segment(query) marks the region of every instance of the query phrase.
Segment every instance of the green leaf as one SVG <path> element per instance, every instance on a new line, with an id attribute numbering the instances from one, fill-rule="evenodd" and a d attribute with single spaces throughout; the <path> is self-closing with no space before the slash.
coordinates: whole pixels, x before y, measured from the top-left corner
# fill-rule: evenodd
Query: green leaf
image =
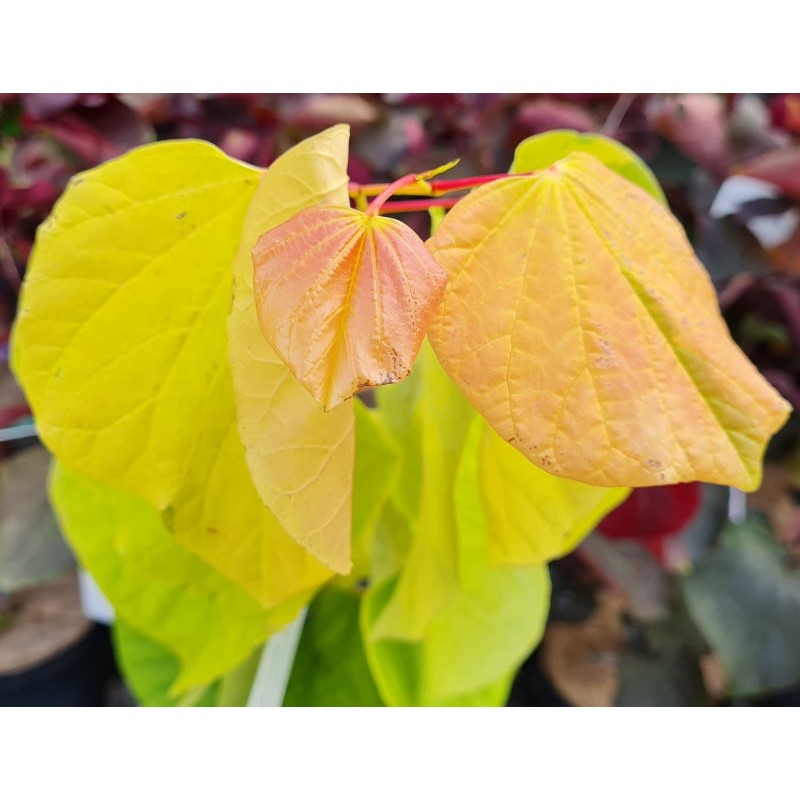
<path id="1" fill-rule="evenodd" d="M 396 579 L 391 578 L 368 589 L 362 601 L 361 622 L 367 657 L 371 671 L 383 699 L 388 706 L 497 706 L 505 704 L 516 672 L 516 667 L 490 684 L 464 695 L 450 694 L 446 696 L 436 696 L 430 688 L 427 676 L 426 643 L 394 640 L 383 640 L 371 643 L 366 638 L 381 614 L 396 585 Z M 481 657 L 476 643 L 474 655 Z M 455 668 L 456 672 L 461 667 L 459 663 Z"/>
<path id="2" fill-rule="evenodd" d="M 735 695 L 761 693 L 781 689 L 800 681 L 800 638 L 797 633 L 800 616 L 800 571 L 791 568 L 782 549 L 763 518 L 754 515 L 743 524 L 726 526 L 715 548 L 708 550 L 681 585 L 692 618 L 723 663 L 730 680 L 729 690 Z"/>
<path id="3" fill-rule="evenodd" d="M 481 435 L 479 459 L 479 484 L 489 529 L 489 551 L 492 562 L 500 564 L 537 564 L 561 557 L 575 548 L 603 517 L 624 500 L 631 491 L 626 488 L 608 488 L 591 486 L 552 475 L 534 465 L 521 453 L 501 438 L 485 421 Z"/>
<path id="4" fill-rule="evenodd" d="M 411 377 L 402 383 L 376 389 L 379 413 L 387 428 L 394 430 L 406 458 L 396 496 L 396 505 L 406 516 L 411 529 L 410 548 L 396 589 L 376 625 L 374 636 L 384 638 L 417 639 L 422 636 L 433 617 L 453 601 L 459 590 L 457 570 L 457 529 L 452 497 L 455 474 L 469 423 L 476 415 L 458 390 L 441 369 L 429 345 L 425 341 Z"/>
<path id="5" fill-rule="evenodd" d="M 284 699 L 283 706 L 378 706 L 383 705 L 372 678 L 365 658 L 359 625 L 359 598 L 349 592 L 331 588 L 322 591 L 315 599 L 309 609 Z"/>
<path id="6" fill-rule="evenodd" d="M 175 683 L 180 671 L 180 662 L 170 650 L 121 620 L 117 619 L 111 628 L 117 663 L 127 686 L 140 706 L 175 706 L 177 701 L 170 693 L 170 687 Z M 181 705 L 216 706 L 219 692 L 218 682 L 207 687 L 191 690 L 177 702 Z"/>
<path id="7" fill-rule="evenodd" d="M 389 499 L 397 480 L 400 464 L 400 454 L 376 412 L 368 408 L 358 399 L 355 403 L 356 431 L 356 449 L 353 492 L 352 527 L 352 546 L 353 570 L 346 580 L 348 584 L 353 584 L 365 578 L 369 574 L 375 527 L 380 518 L 385 504 Z"/>
<path id="8" fill-rule="evenodd" d="M 573 152 L 586 152 L 599 160 L 607 167 L 646 191 L 662 204 L 667 205 L 666 199 L 657 180 L 645 162 L 633 151 L 616 141 L 598 134 L 582 133 L 566 130 L 555 130 L 529 137 L 517 146 L 510 172 L 515 173 L 533 172 L 544 169 Z"/>
<path id="9" fill-rule="evenodd" d="M 457 589 L 451 602 L 432 617 L 425 631 L 414 641 L 410 636 L 388 637 L 380 628 L 381 621 L 401 583 L 394 577 L 385 578 L 368 589 L 363 600 L 362 621 L 368 660 L 384 700 L 391 705 L 496 705 L 504 702 L 517 668 L 543 635 L 549 602 L 549 577 L 544 565 L 492 567 L 489 562 L 486 523 L 478 490 L 478 457 L 483 421 L 476 415 L 470 424 L 450 487 L 450 501 L 456 529 L 456 555 L 451 567 L 457 576 Z M 402 575 L 415 567 L 409 558 Z"/>
<path id="10" fill-rule="evenodd" d="M 61 465 L 56 465 L 51 480 L 51 493 L 55 509 L 65 535 L 83 565 L 89 570 L 123 622 L 143 631 L 176 654 L 181 664 L 181 674 L 169 691 L 174 695 L 214 680 L 242 662 L 270 633 L 290 621 L 307 598 L 303 596 L 267 612 L 248 594 L 177 542 L 164 526 L 159 513 L 140 498 L 81 476 Z"/>

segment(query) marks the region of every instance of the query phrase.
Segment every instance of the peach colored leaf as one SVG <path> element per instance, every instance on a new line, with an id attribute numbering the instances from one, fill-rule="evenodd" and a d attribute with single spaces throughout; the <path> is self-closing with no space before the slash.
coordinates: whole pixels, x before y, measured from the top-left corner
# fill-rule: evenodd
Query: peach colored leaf
<path id="1" fill-rule="evenodd" d="M 233 265 L 233 300 L 228 321 L 229 357 L 235 392 L 237 425 L 254 485 L 260 497 L 293 539 L 337 572 L 348 572 L 350 565 L 351 508 L 354 461 L 354 403 L 346 402 L 328 414 L 321 410 L 265 340 L 259 327 L 253 288 L 252 247 L 264 232 L 286 221 L 299 210 L 317 203 L 346 203 L 348 195 L 347 156 L 349 133 L 347 125 L 337 125 L 301 142 L 278 158 L 261 178 L 245 216 L 240 244 Z"/>
<path id="2" fill-rule="evenodd" d="M 263 334 L 318 404 L 330 410 L 366 387 L 396 383 L 408 375 L 431 318 L 444 292 L 446 277 L 414 232 L 400 221 L 339 206 L 318 206 L 303 210 L 283 224 L 263 235 L 253 250 L 257 310 Z"/>
<path id="3" fill-rule="evenodd" d="M 448 289 L 428 335 L 444 368 L 498 433 L 533 462 L 554 475 L 601 486 L 642 486 L 698 480 L 729 484 L 751 491 L 761 482 L 761 461 L 767 440 L 786 420 L 789 408 L 733 343 L 719 312 L 713 286 L 676 220 L 652 197 L 587 154 L 575 152 L 540 173 L 500 180 L 474 191 L 449 213 L 427 246 L 448 274 Z"/>

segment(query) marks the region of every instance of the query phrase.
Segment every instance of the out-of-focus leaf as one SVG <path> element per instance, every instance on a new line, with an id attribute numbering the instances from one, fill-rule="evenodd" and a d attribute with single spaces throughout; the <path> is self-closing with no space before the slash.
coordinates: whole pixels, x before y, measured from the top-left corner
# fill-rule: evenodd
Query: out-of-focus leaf
<path id="1" fill-rule="evenodd" d="M 654 128 L 688 158 L 718 176 L 726 175 L 731 156 L 726 127 L 724 100 L 718 95 L 697 93 L 674 96 L 656 96 L 652 98 L 648 108 L 648 116 Z"/>
<path id="2" fill-rule="evenodd" d="M 730 497 L 730 488 L 709 484 L 701 485 L 701 502 L 698 512 L 685 528 L 676 536 L 669 539 L 664 543 L 663 553 L 665 566 L 674 573 L 684 573 L 688 566 L 702 559 L 707 550 L 713 546 L 728 520 Z"/>
<path id="3" fill-rule="evenodd" d="M 777 126 L 785 129 L 794 133 L 800 133 L 800 94 L 783 94 L 770 100 L 770 112 L 772 123 Z"/>
<path id="4" fill-rule="evenodd" d="M 608 539 L 632 539 L 638 541 L 652 553 L 659 561 L 663 561 L 665 541 L 682 531 L 698 512 L 701 502 L 701 490 L 698 482 L 665 486 L 646 487 L 634 490 L 626 500 L 600 521 L 597 527 L 601 534 Z"/>
<path id="5" fill-rule="evenodd" d="M 753 515 L 746 523 L 726 527 L 717 546 L 707 552 L 705 556 L 683 580 L 682 589 L 692 618 L 723 663 L 730 680 L 729 691 L 735 695 L 762 693 L 786 687 L 800 680 L 800 639 L 797 634 L 800 615 L 800 572 L 787 564 L 784 552 L 763 520 Z"/>
<path id="6" fill-rule="evenodd" d="M 0 592 L 11 592 L 61 575 L 75 564 L 69 549 L 64 542 L 52 513 L 47 495 L 47 476 L 50 464 L 50 456 L 44 448 L 37 445 L 22 450 L 7 458 L 0 460 Z"/>
<path id="7" fill-rule="evenodd" d="M 669 585 L 667 575 L 656 560 L 641 543 L 632 540 L 610 541 L 594 533 L 580 544 L 580 553 L 610 584 L 620 588 L 626 596 L 626 608 L 633 617 L 647 621 L 662 619 L 669 613 Z"/>
<path id="8" fill-rule="evenodd" d="M 575 131 L 594 131 L 598 126 L 597 122 L 589 111 L 575 104 L 547 98 L 528 100 L 520 104 L 514 119 L 514 127 L 517 132 L 529 135 L 558 130 L 560 134 Z M 527 168 L 513 171 L 529 171 Z"/>
<path id="9" fill-rule="evenodd" d="M 163 645 L 118 618 L 111 627 L 117 663 L 125 682 L 140 706 L 176 706 L 176 698 L 169 692 L 180 673 L 180 663 L 177 657 Z M 177 703 L 198 706 L 216 706 L 219 689 L 219 685 L 215 683 L 204 689 L 191 690 L 182 698 L 177 698 Z"/>
<path id="10" fill-rule="evenodd" d="M 610 169 L 646 191 L 665 206 L 666 200 L 659 184 L 649 167 L 633 151 L 616 141 L 598 134 L 580 133 L 570 130 L 556 130 L 528 138 L 517 146 L 510 173 L 524 173 L 545 169 L 573 152 L 584 152 L 593 156 Z"/>
<path id="11" fill-rule="evenodd" d="M 450 211 L 428 246 L 449 274 L 445 298 L 428 335 L 445 370 L 499 434 L 533 462 L 553 474 L 594 485 L 637 486 L 704 480 L 751 490 L 760 483 L 762 457 L 767 441 L 788 417 L 788 404 L 768 385 L 732 342 L 719 312 L 713 287 L 676 220 L 643 190 L 621 178 L 588 154 L 574 153 L 536 176 L 502 179 L 473 191 Z"/>
<path id="12" fill-rule="evenodd" d="M 322 591 L 309 608 L 284 699 L 283 706 L 379 706 L 383 705 L 370 673 L 364 653 L 359 624 L 359 598 L 349 592 L 330 588 Z"/>
<path id="13" fill-rule="evenodd" d="M 280 96 L 281 110 L 287 124 L 296 127 L 313 131 L 338 123 L 344 123 L 357 127 L 376 121 L 379 115 L 378 109 L 362 96 L 351 94 L 293 94 Z"/>
<path id="14" fill-rule="evenodd" d="M 228 352 L 235 391 L 237 423 L 255 489 L 291 537 L 335 570 L 346 573 L 349 569 L 354 447 L 354 423 L 352 402 L 326 413 L 322 411 L 266 341 L 260 329 L 255 305 L 251 249 L 261 235 L 306 207 L 321 203 L 347 204 L 347 151 L 349 131 L 346 125 L 338 125 L 300 143 L 277 159 L 262 177 L 245 216 L 240 243 L 233 264 L 233 300 L 228 321 Z"/>
<path id="15" fill-rule="evenodd" d="M 682 707 L 707 705 L 709 701 L 697 655 L 681 626 L 680 618 L 676 617 L 643 627 L 637 632 L 634 644 L 630 644 L 620 652 L 618 665 L 619 687 L 614 704 L 618 706 L 651 707 Z"/>
<path id="16" fill-rule="evenodd" d="M 157 511 L 138 497 L 81 476 L 62 465 L 57 465 L 52 476 L 51 492 L 55 509 L 65 534 L 81 562 L 92 575 L 122 621 L 148 634 L 175 653 L 181 663 L 180 675 L 169 691 L 175 695 L 213 680 L 239 664 L 273 631 L 289 622 L 307 598 L 301 597 L 268 613 L 248 594 L 177 542 L 164 525 Z"/>

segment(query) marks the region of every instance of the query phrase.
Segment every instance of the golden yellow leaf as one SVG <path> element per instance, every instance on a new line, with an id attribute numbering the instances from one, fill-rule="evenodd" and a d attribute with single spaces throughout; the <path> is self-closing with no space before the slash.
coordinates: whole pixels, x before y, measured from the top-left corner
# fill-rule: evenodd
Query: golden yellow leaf
<path id="1" fill-rule="evenodd" d="M 192 457 L 182 485 L 166 515 L 169 526 L 178 540 L 257 598 L 264 607 L 271 608 L 287 599 L 315 589 L 331 577 L 331 571 L 291 538 L 257 494 L 251 478 L 235 422 L 233 389 L 229 369 L 222 370 L 210 387 L 209 396 L 217 401 L 204 409 L 192 451 Z"/>
<path id="2" fill-rule="evenodd" d="M 752 490 L 760 483 L 762 455 L 768 439 L 784 422 L 790 409 L 734 344 L 719 313 L 713 286 L 676 220 L 646 192 L 612 172 L 590 155 L 576 152 L 536 175 L 503 179 L 472 192 L 451 211 L 427 245 L 448 274 L 448 288 L 428 336 L 444 368 L 496 431 L 537 465 L 555 475 L 601 486 L 638 486 L 701 480 Z"/>
<path id="3" fill-rule="evenodd" d="M 149 501 L 179 540 L 269 608 L 326 580 L 330 573 L 287 535 L 252 487 L 242 447 L 232 429 L 235 412 L 226 341 L 226 320 L 231 304 L 231 264 L 239 241 L 244 216 L 261 172 L 233 160 L 206 142 L 181 141 L 160 143 L 138 149 L 75 178 L 40 232 L 29 268 L 14 336 L 14 367 L 34 409 L 42 438 L 68 468 Z"/>
<path id="4" fill-rule="evenodd" d="M 257 308 L 263 333 L 297 378 L 323 408 L 332 409 L 366 387 L 397 383 L 408 375 L 434 311 L 444 291 L 446 278 L 415 232 L 400 221 L 344 207 L 327 205 L 307 208 L 260 238 L 253 251 Z"/>
<path id="5" fill-rule="evenodd" d="M 228 320 L 229 354 L 235 392 L 238 427 L 255 489 L 289 534 L 323 562 L 338 572 L 349 572 L 355 424 L 352 401 L 328 413 L 323 412 L 266 341 L 260 330 L 255 306 L 251 249 L 260 236 L 304 208 L 317 203 L 347 203 L 348 176 L 346 171 L 349 128 L 339 124 L 298 144 L 275 161 L 262 177 L 245 216 L 240 245 L 233 263 L 233 302 Z"/>
<path id="6" fill-rule="evenodd" d="M 145 146 L 75 177 L 40 230 L 26 277 L 13 338 L 13 367 L 33 409 L 43 441 L 64 464 L 84 474 L 137 494 L 161 509 L 170 502 L 182 480 L 196 433 L 193 420 L 206 399 L 208 382 L 225 354 L 224 317 L 230 302 L 230 262 L 235 251 L 243 215 L 258 182 L 259 171 L 231 159 L 208 143 L 179 141 Z"/>

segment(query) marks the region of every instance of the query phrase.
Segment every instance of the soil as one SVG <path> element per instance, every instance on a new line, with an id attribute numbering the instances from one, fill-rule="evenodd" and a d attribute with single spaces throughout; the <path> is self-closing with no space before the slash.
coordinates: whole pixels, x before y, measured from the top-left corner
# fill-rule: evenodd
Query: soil
<path id="1" fill-rule="evenodd" d="M 43 663 L 76 643 L 88 633 L 91 623 L 82 612 L 78 587 L 77 574 L 73 571 L 63 578 L 16 592 L 12 596 L 7 609 L 3 609 L 0 628 L 0 675 L 19 673 Z"/>

